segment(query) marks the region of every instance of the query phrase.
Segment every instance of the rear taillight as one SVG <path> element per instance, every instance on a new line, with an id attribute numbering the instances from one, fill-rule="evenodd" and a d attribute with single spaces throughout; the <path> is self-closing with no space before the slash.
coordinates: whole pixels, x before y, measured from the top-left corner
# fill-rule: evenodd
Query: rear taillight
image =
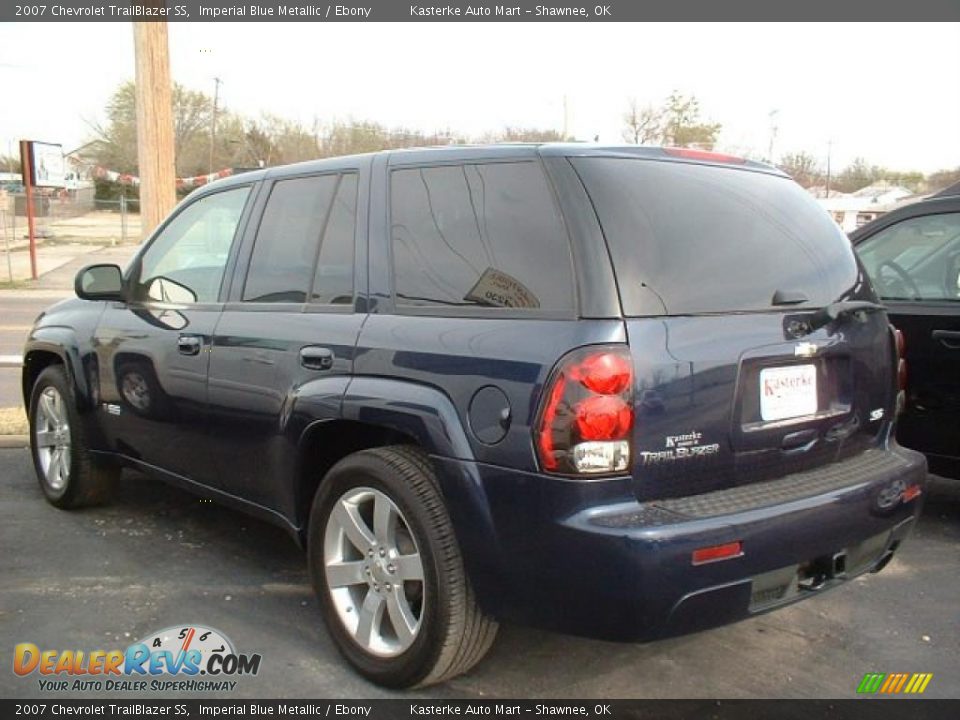
<path id="1" fill-rule="evenodd" d="M 630 462 L 630 438 L 634 421 L 633 398 L 633 371 L 629 350 L 623 346 L 584 347 L 567 355 L 555 367 L 544 389 L 535 430 L 535 444 L 542 469 L 548 472 L 569 475 L 614 473 L 626 471 Z"/>
<path id="2" fill-rule="evenodd" d="M 907 365 L 905 357 L 905 343 L 904 336 L 901 330 L 894 328 L 896 342 L 897 360 L 898 360 L 897 369 L 898 386 L 900 390 L 906 390 L 907 382 Z"/>
<path id="3" fill-rule="evenodd" d="M 898 390 L 897 401 L 897 415 L 903 410 L 905 405 L 907 384 L 908 380 L 908 372 L 907 363 L 905 357 L 905 340 L 902 331 L 895 327 L 891 326 L 894 335 L 897 365 L 897 386 Z"/>

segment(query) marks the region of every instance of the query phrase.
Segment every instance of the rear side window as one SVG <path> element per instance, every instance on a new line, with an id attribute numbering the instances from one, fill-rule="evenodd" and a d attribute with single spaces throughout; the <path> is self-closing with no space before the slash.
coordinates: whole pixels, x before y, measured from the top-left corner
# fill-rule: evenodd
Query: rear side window
<path id="1" fill-rule="evenodd" d="M 542 169 L 537 162 L 512 162 L 401 169 L 391 173 L 391 223 L 396 303 L 400 307 L 572 310 L 575 304 L 569 240 Z"/>
<path id="2" fill-rule="evenodd" d="M 356 174 L 342 175 L 327 221 L 321 244 L 319 259 L 316 267 L 311 295 L 311 302 L 327 304 L 351 304 L 353 299 L 353 280 L 358 178 Z"/>
<path id="3" fill-rule="evenodd" d="M 314 273 L 314 265 L 325 220 L 329 212 L 339 178 L 336 174 L 277 181 L 273 186 L 258 229 L 243 294 L 243 300 L 249 302 L 305 302 Z"/>
<path id="4" fill-rule="evenodd" d="M 683 163 L 614 158 L 573 158 L 573 162 L 595 206 L 612 255 L 625 312 L 629 315 L 676 314 L 770 310 L 777 290 L 806 298 L 804 305 L 822 306 L 838 299 L 857 284 L 859 273 L 850 243 L 824 210 L 801 188 L 786 178 L 747 170 Z"/>

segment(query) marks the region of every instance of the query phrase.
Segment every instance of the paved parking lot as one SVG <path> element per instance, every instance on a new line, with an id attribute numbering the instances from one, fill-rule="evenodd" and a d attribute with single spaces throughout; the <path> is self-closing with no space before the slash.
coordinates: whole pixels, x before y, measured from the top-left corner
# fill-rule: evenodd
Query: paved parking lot
<path id="1" fill-rule="evenodd" d="M 120 649 L 151 631 L 184 623 L 201 623 L 226 632 L 240 652 L 263 654 L 260 675 L 243 679 L 230 697 L 381 697 L 386 693 L 356 676 L 341 662 L 323 626 L 308 583 L 304 557 L 282 531 L 130 472 L 112 506 L 72 513 L 60 512 L 42 501 L 26 450 L 1 450 L 0 455 L 0 651 L 0 697 L 42 697 L 36 677 L 18 678 L 10 671 L 13 645 L 30 641 L 43 648 Z M 610 644 L 506 626 L 488 658 L 469 675 L 413 695 L 433 697 L 730 698 L 753 697 L 850 698 L 865 672 L 934 672 L 926 697 L 960 697 L 960 483 L 936 481 L 916 534 L 886 571 L 855 580 L 844 587 L 786 609 L 725 628 L 647 645 Z"/>

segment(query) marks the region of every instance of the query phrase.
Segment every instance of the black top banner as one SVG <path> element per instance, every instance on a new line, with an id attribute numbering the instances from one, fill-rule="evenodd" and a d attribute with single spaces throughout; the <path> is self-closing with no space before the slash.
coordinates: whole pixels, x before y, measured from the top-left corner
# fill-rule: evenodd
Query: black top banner
<path id="1" fill-rule="evenodd" d="M 349 0 L 337 3 L 309 0 L 145 0 L 132 2 L 120 0 L 65 0 L 54 2 L 39 1 L 16 3 L 4 2 L 0 8 L 0 21 L 61 22 L 148 21 L 199 22 L 567 22 L 684 21 L 851 21 L 859 23 L 879 21 L 960 21 L 960 0 L 854 0 L 610 0 L 575 2 L 544 0 L 538 3 L 514 0 L 506 3 L 472 2 L 408 2 L 404 0 Z M 850 28 L 853 33 L 869 32 L 868 27 Z"/>

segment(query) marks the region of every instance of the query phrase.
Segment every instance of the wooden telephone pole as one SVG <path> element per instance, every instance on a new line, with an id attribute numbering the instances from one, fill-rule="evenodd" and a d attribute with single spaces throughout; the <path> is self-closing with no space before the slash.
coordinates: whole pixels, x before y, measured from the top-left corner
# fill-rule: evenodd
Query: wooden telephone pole
<path id="1" fill-rule="evenodd" d="M 176 204 L 175 187 L 175 150 L 172 111 L 172 96 L 169 59 L 167 22 L 134 22 L 136 104 L 138 159 L 140 182 L 140 212 L 143 238 L 149 235 Z"/>

